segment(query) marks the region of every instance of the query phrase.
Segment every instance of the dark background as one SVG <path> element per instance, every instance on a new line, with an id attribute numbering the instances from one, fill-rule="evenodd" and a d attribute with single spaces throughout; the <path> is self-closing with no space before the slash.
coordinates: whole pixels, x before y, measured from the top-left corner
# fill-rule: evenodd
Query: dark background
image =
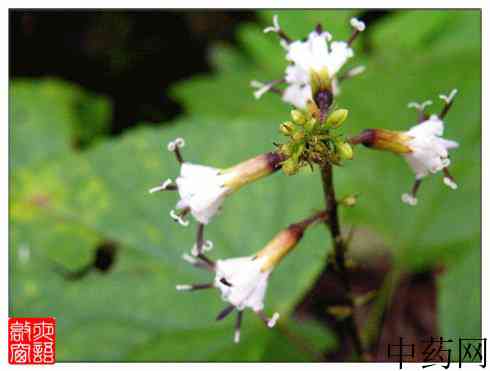
<path id="1" fill-rule="evenodd" d="M 242 22 L 257 22 L 255 11 L 193 11 L 183 12 L 161 11 L 76 11 L 54 10 L 46 11 L 12 10 L 10 14 L 10 77 L 56 77 L 76 83 L 90 91 L 108 96 L 112 102 L 114 111 L 110 133 L 117 134 L 136 123 L 144 121 L 157 122 L 169 121 L 183 110 L 167 93 L 168 87 L 180 80 L 189 78 L 196 74 L 212 73 L 207 56 L 210 45 L 216 42 L 236 44 L 235 31 Z M 389 11 L 367 11 L 359 17 L 371 25 Z"/>

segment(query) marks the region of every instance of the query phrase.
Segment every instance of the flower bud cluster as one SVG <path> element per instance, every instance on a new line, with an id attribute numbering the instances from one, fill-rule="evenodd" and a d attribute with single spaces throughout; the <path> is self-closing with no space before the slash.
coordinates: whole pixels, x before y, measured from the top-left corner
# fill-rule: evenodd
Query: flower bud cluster
<path id="1" fill-rule="evenodd" d="M 294 175 L 304 166 L 308 165 L 312 168 L 314 164 L 322 165 L 328 162 L 338 165 L 344 160 L 349 160 L 353 158 L 353 151 L 351 146 L 336 129 L 338 129 L 348 117 L 348 110 L 344 109 L 337 109 L 327 113 L 326 119 L 322 117 L 322 113 L 316 103 L 310 100 L 307 105 L 307 110 L 301 111 L 296 109 L 291 111 L 291 120 L 281 124 L 279 129 L 288 139 L 287 143 L 279 145 L 279 151 L 286 159 L 282 164 L 282 168 L 285 174 L 290 175 Z"/>

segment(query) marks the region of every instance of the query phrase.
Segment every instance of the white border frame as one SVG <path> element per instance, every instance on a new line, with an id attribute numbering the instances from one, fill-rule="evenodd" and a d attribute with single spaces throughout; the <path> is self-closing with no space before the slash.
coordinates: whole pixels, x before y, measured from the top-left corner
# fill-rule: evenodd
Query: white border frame
<path id="1" fill-rule="evenodd" d="M 0 358 L 2 367 L 22 367 L 8 365 L 7 360 L 8 279 L 8 113 L 8 40 L 9 8 L 134 8 L 135 3 L 139 8 L 168 8 L 173 9 L 196 8 L 298 8 L 340 8 L 353 8 L 357 9 L 382 8 L 412 8 L 427 9 L 431 8 L 482 9 L 482 186 L 482 329 L 483 337 L 490 337 L 488 317 L 490 310 L 488 294 L 488 284 L 490 275 L 484 268 L 489 266 L 489 254 L 485 249 L 489 248 L 488 227 L 489 229 L 490 204 L 483 190 L 490 189 L 489 173 L 483 165 L 490 163 L 489 138 L 489 131 L 483 123 L 487 123 L 487 112 L 484 102 L 488 102 L 490 82 L 488 78 L 489 63 L 488 20 L 490 4 L 487 0 L 418 0 L 404 1 L 384 0 L 356 1 L 350 0 L 334 1 L 252 0 L 216 0 L 205 3 L 201 0 L 141 0 L 137 2 L 125 0 L 114 1 L 102 0 L 86 0 L 82 2 L 70 2 L 55 0 L 46 0 L 41 3 L 34 1 L 17 1 L 5 0 L 1 16 L 0 39 L 2 56 L 0 63 L 2 74 L 1 80 L 4 87 L 0 104 L 0 111 L 4 118 L 3 132 L 0 136 L 0 173 L 1 179 L 0 204 L 3 210 L 0 215 L 1 227 L 0 234 L 3 244 L 3 264 L 0 296 L 1 306 L 5 308 L 3 323 L 0 324 Z M 305 368 L 322 370 L 349 369 L 360 367 L 364 370 L 398 370 L 397 363 L 375 363 L 367 364 L 345 363 L 303 363 L 299 364 L 269 363 L 264 364 L 254 363 L 195 363 L 191 364 L 179 363 L 76 363 L 63 363 L 50 366 L 29 366 L 43 369 L 58 368 L 84 369 L 88 366 L 103 370 L 111 370 L 116 368 L 175 369 L 206 369 L 210 370 L 236 368 L 247 370 L 260 367 L 264 370 L 276 370 Z M 421 364 L 404 364 L 404 370 L 416 369 L 422 370 Z M 490 369 L 490 338 L 489 340 L 487 362 Z M 465 364 L 464 368 L 473 368 L 482 369 L 478 366 Z M 452 368 L 458 368 L 457 364 L 452 364 Z"/>

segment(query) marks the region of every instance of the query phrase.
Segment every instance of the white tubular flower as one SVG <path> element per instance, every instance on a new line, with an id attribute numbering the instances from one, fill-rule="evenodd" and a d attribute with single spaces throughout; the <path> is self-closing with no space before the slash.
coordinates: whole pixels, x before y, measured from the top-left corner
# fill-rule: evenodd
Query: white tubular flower
<path id="1" fill-rule="evenodd" d="M 226 197 L 244 185 L 273 173 L 281 167 L 283 156 L 275 152 L 263 154 L 227 169 L 223 169 L 191 163 L 183 160 L 180 150 L 185 143 L 181 137 L 167 144 L 168 150 L 174 153 L 180 165 L 180 175 L 176 178 L 175 183 L 169 178 L 160 185 L 149 190 L 150 194 L 161 191 L 177 191 L 180 197 L 176 207 L 177 211 L 172 210 L 169 215 L 181 225 L 187 226 L 189 222 L 184 217 L 189 213 L 202 225 L 207 225 L 220 209 Z M 209 250 L 212 246 L 210 241 L 205 242 L 202 237 L 202 229 L 199 233 L 197 245 L 193 250 L 196 254 L 200 254 L 204 249 Z"/>
<path id="2" fill-rule="evenodd" d="M 286 58 L 291 64 L 286 68 L 285 75 L 285 80 L 288 85 L 284 92 L 282 97 L 284 101 L 292 104 L 298 108 L 305 108 L 307 100 L 312 99 L 311 78 L 312 73 L 319 75 L 327 79 L 331 82 L 336 80 L 336 74 L 342 67 L 354 54 L 352 49 L 348 46 L 347 42 L 341 41 L 335 41 L 330 43 L 331 35 L 326 32 L 319 33 L 315 31 L 311 33 L 306 41 L 295 41 L 288 45 L 288 49 Z"/>
<path id="3" fill-rule="evenodd" d="M 453 149 L 458 147 L 458 143 L 454 141 L 442 138 L 444 128 L 444 124 L 436 115 L 432 115 L 429 119 L 413 127 L 405 133 L 410 138 L 406 144 L 410 148 L 411 152 L 403 154 L 403 155 L 415 173 L 417 179 L 421 179 L 431 173 L 435 173 L 442 170 L 450 165 L 450 161 L 448 157 L 448 150 Z"/>
<path id="4" fill-rule="evenodd" d="M 280 26 L 276 14 L 273 18 L 273 25 L 263 29 L 265 33 L 273 32 L 277 34 L 283 47 L 286 51 L 286 60 L 290 63 L 286 68 L 284 78 L 273 82 L 269 85 L 253 83 L 253 87 L 258 89 L 254 94 L 258 98 L 268 91 L 272 91 L 281 95 L 282 99 L 300 109 L 304 109 L 308 100 L 314 99 L 318 91 L 330 90 L 334 95 L 340 92 L 337 74 L 343 66 L 354 54 L 351 45 L 359 33 L 365 30 L 365 23 L 353 17 L 350 22 L 354 30 L 348 41 L 332 41 L 332 35 L 328 32 L 323 31 L 321 25 L 317 26 L 315 30 L 308 35 L 306 41 L 299 40 L 293 41 Z M 358 68 L 345 75 L 341 79 L 349 78 L 363 72 L 363 68 Z M 275 87 L 282 82 L 286 82 L 287 86 L 283 91 Z"/>
<path id="5" fill-rule="evenodd" d="M 196 284 L 182 284 L 175 286 L 178 291 L 191 291 L 203 289 L 215 288 L 220 291 L 222 299 L 230 304 L 217 315 L 217 320 L 222 320 L 236 309 L 238 313 L 235 328 L 234 342 L 238 342 L 240 338 L 240 329 L 243 312 L 247 307 L 258 315 L 265 324 L 270 328 L 274 327 L 279 317 L 279 313 L 274 313 L 272 317 L 267 317 L 263 310 L 268 281 L 273 270 L 295 247 L 301 239 L 307 227 L 319 221 L 327 219 L 327 213 L 322 211 L 281 231 L 262 249 L 252 256 L 234 258 L 219 260 L 215 262 L 203 255 L 194 257 L 184 254 L 182 258 L 194 266 L 206 269 L 214 273 L 214 279 L 212 283 Z"/>
<path id="6" fill-rule="evenodd" d="M 415 174 L 415 182 L 410 193 L 404 193 L 401 198 L 403 202 L 414 207 L 418 202 L 416 195 L 420 186 L 422 179 L 428 175 L 443 171 L 444 175 L 443 181 L 445 185 L 454 190 L 458 187 L 448 169 L 451 163 L 448 151 L 459 147 L 456 141 L 443 139 L 444 127 L 443 118 L 447 113 L 452 104 L 456 90 L 452 91 L 448 97 L 444 96 L 445 105 L 439 115 L 432 115 L 428 117 L 425 113 L 425 108 L 433 103 L 429 100 L 422 103 L 411 102 L 407 107 L 416 109 L 419 113 L 419 123 L 405 132 L 382 129 L 367 129 L 357 136 L 350 138 L 350 144 L 362 144 L 370 148 L 393 152 L 404 157 Z"/>
<path id="7" fill-rule="evenodd" d="M 262 271 L 262 266 L 265 264 L 266 257 L 256 258 L 255 255 L 250 257 L 244 257 L 221 260 L 216 261 L 216 274 L 214 284 L 221 292 L 223 300 L 228 302 L 239 310 L 250 308 L 256 312 L 262 310 L 264 306 L 264 301 L 270 270 Z"/>
<path id="8" fill-rule="evenodd" d="M 208 224 L 213 216 L 217 213 L 230 189 L 224 185 L 224 180 L 220 173 L 220 169 L 211 167 L 184 162 L 181 166 L 180 176 L 176 180 L 178 191 L 180 199 L 175 208 L 183 210 L 189 209 L 194 218 L 202 224 Z"/>
<path id="9" fill-rule="evenodd" d="M 309 84 L 289 84 L 285 89 L 282 95 L 282 99 L 286 102 L 291 104 L 297 108 L 301 109 L 305 109 L 308 101 L 313 99 L 312 98 L 311 88 Z"/>

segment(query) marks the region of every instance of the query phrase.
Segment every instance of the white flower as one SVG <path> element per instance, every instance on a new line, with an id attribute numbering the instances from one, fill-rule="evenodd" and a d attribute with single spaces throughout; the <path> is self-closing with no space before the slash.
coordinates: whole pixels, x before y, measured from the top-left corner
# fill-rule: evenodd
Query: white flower
<path id="1" fill-rule="evenodd" d="M 179 211 L 172 210 L 169 215 L 180 224 L 186 226 L 190 223 L 184 218 L 189 212 L 202 225 L 208 224 L 220 209 L 225 198 L 230 194 L 245 185 L 275 172 L 281 167 L 281 162 L 285 159 L 277 152 L 266 153 L 240 163 L 228 169 L 221 169 L 192 163 L 184 161 L 180 149 L 186 144 L 182 138 L 178 138 L 167 145 L 169 151 L 173 151 L 180 166 L 180 174 L 174 182 L 169 178 L 159 186 L 149 189 L 150 193 L 165 191 L 178 191 L 180 198 L 175 208 Z M 200 231 L 198 241 L 199 248 L 195 248 L 194 251 L 201 251 L 203 246 L 209 250 L 211 246 L 202 239 L 202 231 Z"/>
<path id="2" fill-rule="evenodd" d="M 204 289 L 217 288 L 221 293 L 222 299 L 230 304 L 221 311 L 217 316 L 217 320 L 222 320 L 236 309 L 237 313 L 235 328 L 234 340 L 237 344 L 240 339 L 240 335 L 243 310 L 249 308 L 253 310 L 269 328 L 274 327 L 279 317 L 279 313 L 274 313 L 271 318 L 267 317 L 263 310 L 264 306 L 264 299 L 270 274 L 273 268 L 268 260 L 270 258 L 266 256 L 259 257 L 258 255 L 220 260 L 214 262 L 208 259 L 202 261 L 202 255 L 199 259 L 185 254 L 182 258 L 194 266 L 206 269 L 215 273 L 215 277 L 213 283 L 194 284 L 182 284 L 176 285 L 176 289 L 180 291 L 192 291 Z"/>
<path id="3" fill-rule="evenodd" d="M 284 101 L 290 103 L 299 108 L 305 108 L 307 100 L 312 99 L 310 80 L 311 71 L 319 73 L 326 70 L 330 79 L 334 80 L 336 74 L 347 61 L 354 53 L 345 41 L 336 41 L 329 44 L 332 36 L 326 32 L 319 33 L 315 31 L 311 33 L 306 41 L 295 41 L 288 45 L 288 49 L 286 59 L 293 63 L 287 67 L 285 73 L 285 80 L 288 85 L 282 97 Z"/>
<path id="4" fill-rule="evenodd" d="M 442 138 L 444 127 L 443 121 L 436 115 L 432 115 L 429 119 L 413 127 L 405 133 L 410 139 L 407 143 L 412 152 L 403 155 L 415 173 L 417 179 L 421 179 L 431 173 L 435 173 L 442 170 L 450 165 L 450 161 L 448 157 L 448 150 L 453 149 L 458 147 L 458 143 L 454 141 Z"/>
<path id="5" fill-rule="evenodd" d="M 188 208 L 196 220 L 203 224 L 208 224 L 213 216 L 217 213 L 230 189 L 224 185 L 224 178 L 220 174 L 220 169 L 211 167 L 184 162 L 181 166 L 180 176 L 176 180 L 180 199 L 177 204 L 176 208 L 184 210 Z"/>
<path id="6" fill-rule="evenodd" d="M 256 312 L 262 310 L 264 306 L 264 301 L 270 270 L 263 273 L 262 268 L 265 258 L 258 258 L 252 256 L 250 257 L 243 257 L 221 260 L 216 261 L 216 274 L 214 284 L 221 292 L 223 300 L 227 301 L 241 311 L 247 307 Z"/>
<path id="7" fill-rule="evenodd" d="M 285 70 L 285 77 L 267 84 L 253 81 L 251 86 L 257 89 L 254 94 L 257 99 L 270 90 L 281 94 L 283 101 L 290 103 L 299 108 L 305 108 L 308 100 L 312 99 L 311 84 L 310 78 L 314 74 L 331 87 L 333 95 L 339 94 L 339 82 L 336 75 L 343 66 L 354 54 L 350 46 L 359 33 L 365 30 L 365 23 L 353 17 L 350 22 L 354 30 L 348 41 L 332 41 L 332 35 L 322 30 L 321 25 L 308 35 L 306 41 L 297 40 L 293 42 L 280 26 L 277 15 L 273 15 L 273 25 L 264 29 L 265 33 L 273 32 L 277 34 L 283 47 L 286 51 L 286 60 L 290 63 Z M 343 78 L 349 78 L 363 72 L 364 66 L 348 72 Z M 275 86 L 284 81 L 287 85 L 286 89 L 282 91 Z"/>
<path id="8" fill-rule="evenodd" d="M 311 69 L 312 71 L 320 72 L 325 68 L 327 69 L 329 76 L 334 76 L 353 54 L 352 49 L 343 41 L 336 41 L 329 44 L 332 36 L 326 32 L 319 33 L 312 31 L 306 41 L 294 41 L 289 45 L 286 59 L 294 64 L 294 74 L 289 67 L 286 72 L 286 80 L 291 79 L 295 82 L 297 81 L 304 82 L 308 82 Z"/>

